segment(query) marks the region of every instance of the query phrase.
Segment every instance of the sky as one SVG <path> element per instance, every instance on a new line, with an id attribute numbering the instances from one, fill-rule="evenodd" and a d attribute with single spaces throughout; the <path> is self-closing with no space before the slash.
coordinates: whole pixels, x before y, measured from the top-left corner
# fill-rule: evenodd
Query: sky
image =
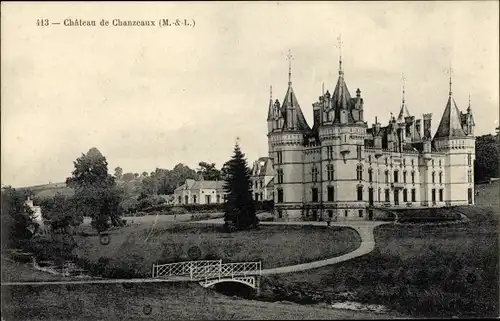
<path id="1" fill-rule="evenodd" d="M 353 2 L 186 2 L 18 3 L 1 3 L 1 183 L 16 187 L 61 182 L 72 173 L 74 159 L 96 146 L 107 159 L 111 174 L 118 165 L 126 172 L 150 172 L 158 168 L 171 168 L 181 162 L 195 169 L 200 161 L 213 162 L 219 167 L 231 157 L 237 139 L 249 162 L 267 154 L 267 113 L 271 84 L 273 99 L 284 100 L 288 81 L 287 51 L 292 51 L 292 80 L 295 93 L 307 120 L 312 126 L 312 105 L 321 93 L 322 84 L 332 93 L 338 77 L 338 35 L 342 37 L 342 57 L 346 83 L 352 96 L 359 87 L 364 103 L 365 120 L 370 127 L 376 116 L 384 126 L 392 113 L 397 114 L 401 104 L 402 73 L 406 80 L 406 99 L 409 112 L 419 118 L 425 113 L 433 113 L 432 129 L 436 130 L 448 98 L 449 84 L 447 69 L 452 66 L 453 94 L 460 110 L 466 111 L 470 94 L 477 135 L 492 133 L 498 125 L 499 105 L 499 1 Z M 157 20 L 166 18 L 195 20 L 195 27 L 72 27 L 63 25 L 64 19 L 100 20 Z M 37 19 L 48 19 L 61 25 L 36 26 Z"/>

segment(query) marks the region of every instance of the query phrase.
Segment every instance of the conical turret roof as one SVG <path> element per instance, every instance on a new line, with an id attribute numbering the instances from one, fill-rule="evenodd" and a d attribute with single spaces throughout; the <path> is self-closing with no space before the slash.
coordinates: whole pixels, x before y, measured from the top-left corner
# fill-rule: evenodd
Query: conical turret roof
<path id="1" fill-rule="evenodd" d="M 462 127 L 460 117 L 460 112 L 452 95 L 450 95 L 448 101 L 437 130 L 434 139 L 447 138 L 456 138 L 467 137 Z"/>
<path id="2" fill-rule="evenodd" d="M 286 118 L 286 110 L 289 108 L 296 109 L 294 114 L 296 119 L 292 120 L 296 128 L 296 129 L 300 130 L 311 131 L 311 129 L 307 123 L 291 85 L 289 85 L 286 95 L 283 101 L 282 108 L 282 112 L 284 117 Z"/>

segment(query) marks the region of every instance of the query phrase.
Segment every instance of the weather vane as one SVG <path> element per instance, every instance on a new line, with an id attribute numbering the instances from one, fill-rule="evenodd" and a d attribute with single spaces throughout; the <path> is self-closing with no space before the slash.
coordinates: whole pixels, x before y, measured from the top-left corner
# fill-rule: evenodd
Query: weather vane
<path id="1" fill-rule="evenodd" d="M 343 74 L 342 73 L 342 47 L 343 43 L 341 38 L 341 34 L 339 34 L 339 36 L 337 38 L 338 43 L 337 46 L 339 50 L 339 75 Z"/>
<path id="2" fill-rule="evenodd" d="M 294 58 L 291 53 L 291 52 L 290 48 L 287 56 L 287 60 L 289 61 L 289 86 L 290 86 L 292 82 L 291 81 L 291 60 L 294 59 Z"/>

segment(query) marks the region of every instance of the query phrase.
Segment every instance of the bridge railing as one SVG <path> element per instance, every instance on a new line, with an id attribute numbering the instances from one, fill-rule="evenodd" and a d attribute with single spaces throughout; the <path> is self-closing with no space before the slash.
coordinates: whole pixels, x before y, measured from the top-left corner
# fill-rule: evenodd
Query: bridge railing
<path id="1" fill-rule="evenodd" d="M 197 261 L 181 262 L 166 264 L 156 265 L 158 264 L 153 264 L 152 273 L 152 278 L 161 277 L 167 277 L 180 276 L 191 277 L 192 271 L 207 268 L 210 272 L 215 266 L 218 270 L 223 260 L 203 260 L 201 261 Z"/>
<path id="2" fill-rule="evenodd" d="M 261 262 L 251 262 L 229 263 L 222 264 L 222 260 L 208 260 L 206 261 L 198 261 L 182 262 L 159 265 L 153 264 L 152 277 L 173 277 L 177 276 L 186 277 L 193 281 L 229 277 L 248 276 L 261 275 Z"/>

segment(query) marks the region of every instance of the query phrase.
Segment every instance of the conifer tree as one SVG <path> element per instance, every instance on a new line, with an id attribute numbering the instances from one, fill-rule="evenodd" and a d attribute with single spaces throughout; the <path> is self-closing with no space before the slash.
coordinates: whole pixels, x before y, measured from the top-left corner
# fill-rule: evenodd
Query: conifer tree
<path id="1" fill-rule="evenodd" d="M 248 166 L 245 156 L 236 142 L 233 157 L 227 163 L 225 176 L 224 178 L 225 182 L 224 187 L 227 194 L 224 206 L 224 212 L 225 228 L 230 231 L 256 228 L 258 224 L 255 208 L 251 192 L 251 171 Z"/>

